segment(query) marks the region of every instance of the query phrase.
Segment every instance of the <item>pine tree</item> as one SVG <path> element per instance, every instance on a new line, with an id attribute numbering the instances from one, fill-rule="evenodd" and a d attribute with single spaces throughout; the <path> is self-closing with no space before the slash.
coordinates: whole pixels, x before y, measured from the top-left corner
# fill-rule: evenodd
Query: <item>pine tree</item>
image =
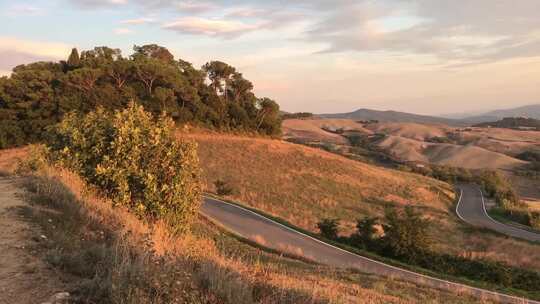
<path id="1" fill-rule="evenodd" d="M 67 63 L 69 67 L 79 67 L 80 65 L 80 57 L 77 48 L 73 48 L 69 57 Z"/>

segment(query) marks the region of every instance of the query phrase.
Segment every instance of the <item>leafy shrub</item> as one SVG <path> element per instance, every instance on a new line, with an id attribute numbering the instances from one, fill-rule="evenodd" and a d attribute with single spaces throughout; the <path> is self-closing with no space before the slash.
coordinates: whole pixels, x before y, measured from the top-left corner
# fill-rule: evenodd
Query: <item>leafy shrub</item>
<path id="1" fill-rule="evenodd" d="M 318 229 L 319 229 L 322 236 L 328 239 L 333 240 L 337 239 L 338 235 L 339 220 L 335 219 L 331 219 L 327 218 L 328 219 L 324 219 L 318 223 L 317 224 Z"/>
<path id="2" fill-rule="evenodd" d="M 431 248 L 431 240 L 429 236 L 430 222 L 422 217 L 408 206 L 404 211 L 400 212 L 388 208 L 383 221 L 376 218 L 366 218 L 357 220 L 357 232 L 348 237 L 339 238 L 339 241 L 354 247 L 369 250 L 385 257 L 394 258 L 427 269 L 441 273 L 499 285 L 510 288 L 514 288 L 530 292 L 537 292 L 540 281 L 540 273 L 534 270 L 513 267 L 503 263 L 482 259 L 475 259 L 465 256 L 457 256 L 435 251 Z M 383 222 L 384 234 L 376 233 L 379 220 Z M 540 218 L 538 213 L 536 219 Z"/>
<path id="3" fill-rule="evenodd" d="M 387 209 L 385 214 L 386 224 L 383 225 L 385 236 L 384 234 L 383 240 L 386 244 L 396 256 L 406 257 L 409 259 L 415 258 L 419 254 L 430 250 L 432 243 L 432 239 L 428 232 L 429 232 L 430 223 L 429 220 L 423 218 L 420 214 L 416 212 L 408 205 L 403 212 L 398 212 L 394 209 Z"/>
<path id="4" fill-rule="evenodd" d="M 46 155 L 47 155 L 46 147 L 42 145 L 31 145 L 28 157 L 22 160 L 18 161 L 14 174 L 23 176 L 30 175 L 40 170 L 44 169 L 47 163 Z"/>
<path id="5" fill-rule="evenodd" d="M 220 179 L 219 179 L 214 182 L 214 184 L 216 189 L 216 193 L 221 196 L 226 196 L 230 195 L 234 193 L 234 191 L 233 187 L 229 185 L 230 184 Z"/>
<path id="6" fill-rule="evenodd" d="M 150 113 L 144 111 L 143 107 L 131 103 L 126 109 L 112 113 L 99 109 L 84 116 L 73 113 L 67 114 L 62 122 L 50 130 L 48 145 L 53 160 L 79 174 L 89 182 L 97 186 L 116 203 L 127 206 L 139 215 L 154 219 L 162 218 L 170 224 L 176 232 L 183 232 L 189 227 L 189 223 L 196 214 L 200 204 L 201 188 L 196 143 L 175 140 L 173 122 L 164 116 L 154 120 Z"/>

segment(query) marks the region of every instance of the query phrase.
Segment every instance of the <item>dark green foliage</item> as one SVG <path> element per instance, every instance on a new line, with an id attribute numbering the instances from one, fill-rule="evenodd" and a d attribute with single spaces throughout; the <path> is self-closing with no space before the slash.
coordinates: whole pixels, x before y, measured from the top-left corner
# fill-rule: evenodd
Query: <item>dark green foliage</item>
<path id="1" fill-rule="evenodd" d="M 451 138 L 447 137 L 431 137 L 426 140 L 427 142 L 438 143 L 454 143 L 454 142 Z"/>
<path id="2" fill-rule="evenodd" d="M 475 259 L 465 256 L 456 256 L 435 251 L 431 247 L 429 235 L 430 222 L 424 219 L 410 207 L 402 211 L 388 209 L 384 219 L 370 218 L 358 219 L 357 224 L 357 232 L 348 237 L 340 237 L 339 241 L 354 247 L 374 252 L 381 256 L 395 259 L 436 272 L 477 281 L 489 283 L 508 288 L 512 288 L 533 293 L 538 293 L 540 284 L 540 275 L 537 271 L 510 266 L 506 264 L 485 259 Z M 385 233 L 380 234 L 375 227 L 381 222 Z"/>
<path id="3" fill-rule="evenodd" d="M 298 112 L 296 113 L 286 113 L 282 114 L 282 118 L 283 120 L 290 119 L 308 119 L 313 117 L 314 116 L 312 113 L 306 112 Z"/>
<path id="4" fill-rule="evenodd" d="M 408 206 L 402 212 L 398 212 L 394 209 L 387 209 L 385 215 L 386 222 L 383 226 L 385 235 L 383 240 L 392 251 L 395 256 L 402 257 L 409 259 L 413 259 L 424 252 L 429 251 L 432 244 L 432 240 L 429 234 L 429 230 L 430 222 L 422 217 L 419 213 L 415 212 L 412 207 Z"/>
<path id="5" fill-rule="evenodd" d="M 216 193 L 221 196 L 227 196 L 233 194 L 234 190 L 228 183 L 222 180 L 219 179 L 214 182 L 214 184 L 216 189 Z"/>
<path id="6" fill-rule="evenodd" d="M 526 151 L 517 155 L 516 158 L 526 161 L 535 162 L 540 162 L 540 151 Z"/>
<path id="7" fill-rule="evenodd" d="M 362 219 L 358 219 L 356 225 L 357 231 L 350 237 L 353 244 L 357 247 L 367 249 L 374 249 L 377 245 L 377 238 L 378 238 L 377 234 L 378 230 L 374 227 L 379 223 L 379 219 L 376 217 L 367 217 Z"/>
<path id="8" fill-rule="evenodd" d="M 338 235 L 339 221 L 336 219 L 332 219 L 328 218 L 322 220 L 318 223 L 317 224 L 318 229 L 319 229 L 322 236 L 328 239 L 333 240 L 337 239 Z"/>
<path id="9" fill-rule="evenodd" d="M 68 67 L 72 68 L 76 68 L 79 67 L 80 63 L 80 57 L 77 49 L 75 48 L 73 48 L 71 53 L 69 57 L 68 58 L 67 63 Z"/>
<path id="10" fill-rule="evenodd" d="M 74 171 L 112 198 L 115 203 L 128 207 L 142 217 L 150 219 L 164 219 L 177 233 L 187 230 L 192 219 L 196 216 L 201 198 L 200 171 L 198 161 L 196 143 L 180 141 L 175 138 L 171 120 L 163 116 L 156 120 L 140 106 L 131 103 L 126 109 L 114 113 L 107 112 L 101 108 L 84 116 L 70 112 L 61 123 L 52 128 L 47 142 L 52 159 L 61 165 Z"/>
<path id="11" fill-rule="evenodd" d="M 0 148 L 15 146 L 42 140 L 45 128 L 59 122 L 66 113 L 73 111 L 87 113 L 99 107 L 111 110 L 124 108 L 131 100 L 142 105 L 156 116 L 164 112 L 171 116 L 178 123 L 188 123 L 225 131 L 235 130 L 259 133 L 272 136 L 281 134 L 281 120 L 279 106 L 273 101 L 266 98 L 258 98 L 254 95 L 252 83 L 244 78 L 236 69 L 222 62 L 212 61 L 199 70 L 195 68 L 189 63 L 180 59 L 176 60 L 166 48 L 152 44 L 134 47 L 134 54 L 128 58 L 122 56 L 120 50 L 106 47 L 99 47 L 79 53 L 74 48 L 67 61 L 57 63 L 49 62 L 39 62 L 16 67 L 10 77 L 0 78 Z"/>

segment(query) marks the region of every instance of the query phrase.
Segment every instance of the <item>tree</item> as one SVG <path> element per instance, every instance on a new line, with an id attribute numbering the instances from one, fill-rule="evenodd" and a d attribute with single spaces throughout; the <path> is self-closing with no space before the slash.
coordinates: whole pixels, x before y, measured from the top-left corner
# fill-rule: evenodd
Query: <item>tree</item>
<path id="1" fill-rule="evenodd" d="M 358 220 L 356 225 L 357 231 L 352 237 L 353 241 L 360 247 L 368 248 L 373 247 L 373 244 L 377 237 L 377 233 L 378 231 L 375 226 L 379 223 L 379 218 L 375 217 L 366 217 Z"/>
<path id="2" fill-rule="evenodd" d="M 239 102 L 241 97 L 245 95 L 250 92 L 253 88 L 253 84 L 249 81 L 243 78 L 242 74 L 238 72 L 235 72 L 232 77 L 232 79 L 230 82 L 230 92 L 229 94 L 234 102 Z"/>
<path id="3" fill-rule="evenodd" d="M 274 101 L 268 98 L 262 98 L 257 101 L 257 105 L 259 110 L 257 116 L 257 123 L 256 130 L 269 135 L 278 135 L 281 131 L 281 119 L 279 111 L 279 105 Z"/>
<path id="4" fill-rule="evenodd" d="M 132 61 L 125 59 L 121 58 L 113 62 L 105 68 L 107 75 L 111 78 L 115 85 L 117 89 L 122 89 L 130 77 L 130 73 L 133 67 Z"/>
<path id="5" fill-rule="evenodd" d="M 67 61 L 67 65 L 71 68 L 76 68 L 80 66 L 80 57 L 77 48 L 73 48 L 70 55 L 69 56 Z"/>
<path id="6" fill-rule="evenodd" d="M 165 63 L 171 63 L 174 61 L 174 57 L 167 48 L 154 44 L 149 44 L 147 45 L 139 46 L 135 45 L 133 49 L 134 49 L 135 53 L 133 56 L 134 58 L 139 57 L 143 57 L 157 59 Z"/>
<path id="7" fill-rule="evenodd" d="M 119 49 L 102 46 L 80 52 L 75 47 L 66 61 L 56 62 L 38 62 L 15 67 L 11 76 L 0 78 L 0 114 L 3 133 L 2 140 L 4 147 L 41 140 L 46 127 L 61 120 L 64 114 L 73 111 L 89 112 L 99 106 L 112 110 L 125 107 L 129 101 L 133 100 L 143 105 L 155 115 L 165 111 L 180 123 L 190 123 L 223 130 L 234 130 L 253 131 L 269 135 L 280 135 L 281 120 L 277 103 L 267 98 L 258 99 L 253 92 L 253 84 L 232 66 L 220 61 L 211 61 L 200 69 L 194 68 L 192 64 L 181 59 L 176 60 L 166 48 L 153 44 L 135 47 L 135 52 L 131 56 L 123 57 Z"/>
<path id="8" fill-rule="evenodd" d="M 337 239 L 338 235 L 338 233 L 339 221 L 336 219 L 326 218 L 317 223 L 317 226 L 322 236 L 328 239 L 333 240 Z"/>
<path id="9" fill-rule="evenodd" d="M 416 213 L 411 206 L 406 206 L 403 212 L 398 212 L 394 209 L 387 209 L 385 215 L 386 224 L 383 225 L 384 231 L 384 240 L 396 256 L 401 256 L 413 260 L 416 255 L 429 251 L 432 243 L 432 240 L 428 232 L 430 225 L 430 221 L 422 218 L 420 214 Z"/>
<path id="10" fill-rule="evenodd" d="M 223 62 L 219 61 L 212 61 L 203 65 L 203 71 L 205 71 L 208 77 L 211 82 L 211 86 L 213 87 L 216 94 L 223 93 L 225 94 L 225 99 L 227 99 L 227 93 L 228 87 L 231 81 L 230 77 L 235 73 L 235 68 Z"/>

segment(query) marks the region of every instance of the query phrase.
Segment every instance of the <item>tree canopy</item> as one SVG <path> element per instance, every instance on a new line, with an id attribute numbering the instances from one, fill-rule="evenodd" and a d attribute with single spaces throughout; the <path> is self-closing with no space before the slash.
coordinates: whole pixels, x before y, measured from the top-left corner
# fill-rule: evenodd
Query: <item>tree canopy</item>
<path id="1" fill-rule="evenodd" d="M 66 61 L 54 62 L 39 62 L 17 66 L 10 77 L 0 77 L 0 148 L 10 147 L 41 140 L 46 128 L 59 122 L 65 114 L 74 111 L 86 114 L 100 106 L 106 109 L 112 110 L 124 108 L 132 101 L 144 106 L 146 110 L 156 114 L 166 113 L 178 123 L 188 123 L 218 130 L 229 131 L 234 130 L 256 132 L 267 135 L 280 135 L 281 119 L 279 113 L 279 105 L 273 100 L 266 98 L 258 98 L 253 92 L 253 84 L 232 66 L 220 61 L 211 61 L 198 70 L 190 63 L 181 59 L 177 59 L 164 47 L 153 44 L 141 46 L 134 46 L 134 54 L 125 58 L 119 49 L 115 49 L 104 46 L 80 52 L 74 48 Z"/>

